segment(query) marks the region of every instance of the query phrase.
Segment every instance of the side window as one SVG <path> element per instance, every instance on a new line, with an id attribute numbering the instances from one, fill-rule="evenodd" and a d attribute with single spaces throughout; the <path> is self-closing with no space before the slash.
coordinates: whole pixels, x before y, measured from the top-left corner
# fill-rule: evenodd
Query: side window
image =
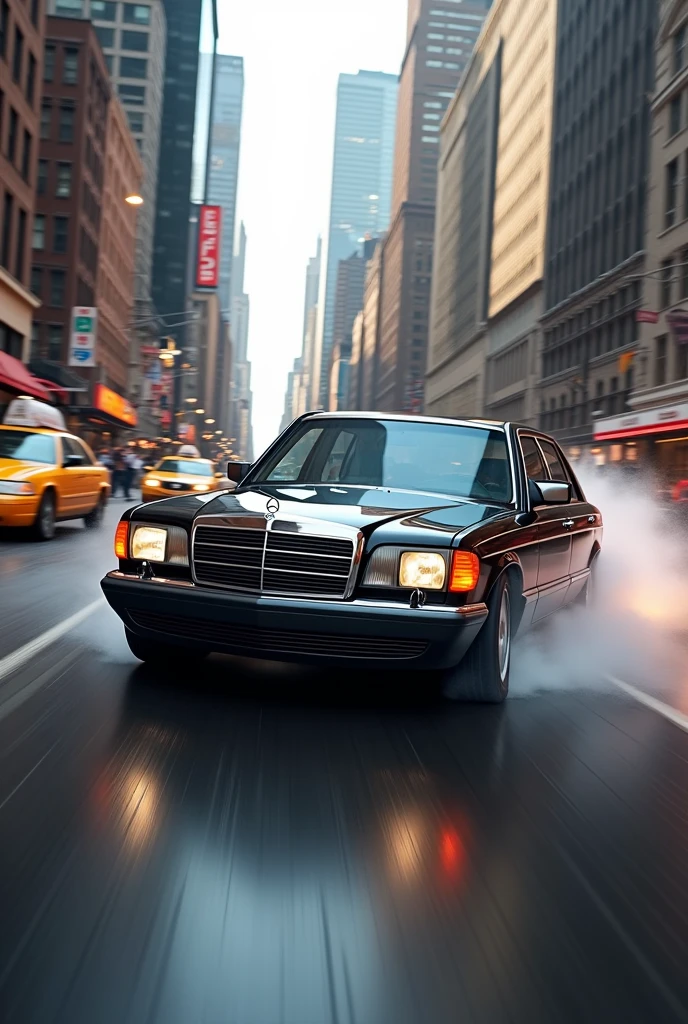
<path id="1" fill-rule="evenodd" d="M 83 458 L 83 453 L 77 447 L 72 438 L 63 435 L 61 439 L 62 443 L 62 463 L 65 464 L 68 457 L 74 455 Z"/>
<path id="2" fill-rule="evenodd" d="M 85 465 L 94 465 L 95 461 L 90 451 L 79 438 L 70 438 L 71 443 L 75 448 L 75 454 L 79 454 L 83 457 Z"/>
<path id="3" fill-rule="evenodd" d="M 338 435 L 329 455 L 322 472 L 322 481 L 336 483 L 340 481 L 343 467 L 348 463 L 349 457 L 356 440 L 356 435 L 349 431 L 342 430 Z"/>
<path id="4" fill-rule="evenodd" d="M 534 438 L 527 436 L 521 436 L 520 441 L 524 459 L 526 473 L 529 480 L 538 481 L 548 480 L 548 475 L 545 468 L 540 450 Z"/>
<path id="5" fill-rule="evenodd" d="M 267 476 L 269 482 L 298 482 L 301 473 L 322 432 L 322 428 L 316 428 L 307 431 L 287 452 Z"/>
<path id="6" fill-rule="evenodd" d="M 541 439 L 539 443 L 551 475 L 553 481 L 570 483 L 569 477 L 552 443 Z"/>

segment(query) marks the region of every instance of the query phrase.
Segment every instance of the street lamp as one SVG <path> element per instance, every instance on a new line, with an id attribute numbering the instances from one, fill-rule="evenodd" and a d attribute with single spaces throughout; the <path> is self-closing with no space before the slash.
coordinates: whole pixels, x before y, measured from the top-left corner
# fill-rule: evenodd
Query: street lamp
<path id="1" fill-rule="evenodd" d="M 201 414 L 205 414 L 205 410 L 201 408 L 197 408 L 196 410 L 195 408 L 195 413 L 201 415 Z"/>
<path id="2" fill-rule="evenodd" d="M 124 201 L 131 206 L 137 207 L 144 204 L 144 200 L 142 196 L 137 193 L 133 193 L 126 196 Z"/>

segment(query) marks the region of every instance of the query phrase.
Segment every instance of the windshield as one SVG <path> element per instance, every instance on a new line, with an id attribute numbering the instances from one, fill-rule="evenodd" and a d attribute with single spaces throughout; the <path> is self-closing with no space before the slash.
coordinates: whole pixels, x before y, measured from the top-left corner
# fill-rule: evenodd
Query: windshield
<path id="1" fill-rule="evenodd" d="M 266 463 L 253 483 L 268 483 L 353 485 L 436 492 L 454 496 L 509 503 L 513 496 L 506 438 L 501 430 L 427 422 L 355 420 L 308 422 Z"/>
<path id="2" fill-rule="evenodd" d="M 172 459 L 161 461 L 155 469 L 159 472 L 176 473 L 188 475 L 202 476 L 207 477 L 212 476 L 212 465 L 208 463 L 189 460 L 177 460 Z"/>
<path id="3" fill-rule="evenodd" d="M 22 431 L 0 430 L 0 459 L 9 459 L 55 465 L 57 461 L 55 455 L 55 438 L 48 435 L 27 433 Z"/>

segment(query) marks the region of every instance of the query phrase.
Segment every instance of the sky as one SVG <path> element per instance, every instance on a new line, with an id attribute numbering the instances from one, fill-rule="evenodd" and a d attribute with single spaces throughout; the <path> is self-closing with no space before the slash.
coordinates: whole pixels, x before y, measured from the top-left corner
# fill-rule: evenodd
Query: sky
<path id="1" fill-rule="evenodd" d="M 332 171 L 337 80 L 340 73 L 355 73 L 360 69 L 398 73 L 404 52 L 407 0 L 220 0 L 218 7 L 220 37 L 217 51 L 245 58 L 245 86 L 236 225 L 243 219 L 248 238 L 245 286 L 251 305 L 249 356 L 252 364 L 254 455 L 261 453 L 278 433 L 289 369 L 301 350 L 306 267 L 309 257 L 315 254 L 318 234 L 326 236 Z"/>

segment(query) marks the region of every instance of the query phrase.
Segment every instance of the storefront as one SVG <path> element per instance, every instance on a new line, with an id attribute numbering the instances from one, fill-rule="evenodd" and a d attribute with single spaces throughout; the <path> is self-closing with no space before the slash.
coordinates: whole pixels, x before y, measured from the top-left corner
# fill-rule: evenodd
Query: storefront
<path id="1" fill-rule="evenodd" d="M 94 384 L 90 407 L 72 406 L 69 411 L 67 421 L 69 429 L 80 436 L 95 451 L 128 443 L 130 439 L 134 437 L 137 425 L 137 413 L 127 399 L 102 384 Z"/>
<path id="2" fill-rule="evenodd" d="M 679 402 L 609 418 L 597 420 L 594 429 L 595 446 L 590 450 L 599 464 L 634 462 L 641 468 L 650 470 L 656 475 L 659 488 L 668 492 L 678 479 L 688 479 L 688 402 Z"/>

